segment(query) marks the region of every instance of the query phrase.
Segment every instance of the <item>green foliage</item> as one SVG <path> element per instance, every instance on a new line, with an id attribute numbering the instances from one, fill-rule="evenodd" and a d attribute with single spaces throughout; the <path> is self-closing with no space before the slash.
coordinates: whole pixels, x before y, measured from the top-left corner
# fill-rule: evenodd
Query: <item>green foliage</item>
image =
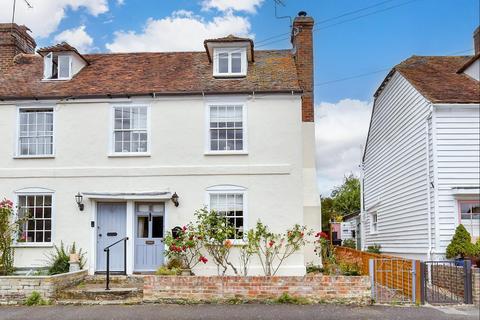
<path id="1" fill-rule="evenodd" d="M 233 244 L 231 240 L 235 237 L 235 228 L 228 221 L 225 217 L 212 210 L 211 212 L 204 208 L 196 211 L 195 215 L 197 219 L 197 231 L 205 249 L 213 259 L 213 261 L 217 266 L 218 271 L 224 276 L 229 266 L 237 276 L 239 272 L 229 259 Z"/>
<path id="2" fill-rule="evenodd" d="M 257 240 L 258 240 L 256 235 L 255 230 L 249 230 L 244 238 L 244 243 L 240 247 L 240 251 L 239 255 L 242 274 L 244 276 L 248 276 L 248 267 L 252 256 L 258 252 L 258 244 Z"/>
<path id="3" fill-rule="evenodd" d="M 13 203 L 9 200 L 5 199 L 0 202 L 0 275 L 6 275 L 11 274 L 14 270 L 13 264 L 14 256 L 13 242 L 15 237 L 18 233 L 20 224 L 22 224 L 24 220 L 19 220 L 15 221 L 15 216 L 13 208 Z"/>
<path id="4" fill-rule="evenodd" d="M 473 246 L 473 250 L 472 253 L 473 257 L 480 258 L 480 237 L 479 237 L 476 242 Z"/>
<path id="5" fill-rule="evenodd" d="M 356 263 L 347 263 L 343 262 L 339 264 L 339 268 L 342 275 L 349 276 L 357 276 L 361 275 L 361 270 L 358 264 Z"/>
<path id="6" fill-rule="evenodd" d="M 172 268 L 183 269 L 184 267 L 182 261 L 178 259 L 172 258 L 173 259 L 169 259 L 166 266 L 169 269 L 174 269 Z"/>
<path id="7" fill-rule="evenodd" d="M 174 238 L 172 232 L 168 232 L 165 238 L 165 243 L 167 247 L 166 255 L 172 263 L 175 262 L 181 264 L 176 266 L 178 268 L 186 268 L 192 270 L 199 262 L 203 261 L 201 254 L 202 243 L 197 230 L 197 226 L 191 223 L 182 228 Z"/>
<path id="8" fill-rule="evenodd" d="M 370 253 L 379 254 L 381 254 L 381 245 L 373 244 L 375 245 L 368 246 L 366 251 Z"/>
<path id="9" fill-rule="evenodd" d="M 24 304 L 24 305 L 31 306 L 46 305 L 49 303 L 44 299 L 43 299 L 39 292 L 35 291 L 34 291 L 25 299 Z"/>
<path id="10" fill-rule="evenodd" d="M 450 243 L 447 247 L 446 252 L 446 258 L 451 259 L 459 257 L 464 258 L 473 254 L 474 252 L 474 245 L 471 241 L 471 236 L 469 232 L 465 228 L 461 223 L 457 228 Z"/>
<path id="11" fill-rule="evenodd" d="M 336 217 L 340 215 L 340 213 L 335 211 L 334 204 L 334 200 L 330 197 L 322 197 L 321 200 L 321 204 L 322 226 L 321 230 L 325 231 L 325 232 L 329 233 L 330 229 L 330 221 Z"/>
<path id="12" fill-rule="evenodd" d="M 180 275 L 182 271 L 180 268 L 175 268 L 177 267 L 170 268 L 166 266 L 161 266 L 161 267 L 157 269 L 156 273 L 157 275 L 166 276 L 173 276 Z"/>
<path id="13" fill-rule="evenodd" d="M 342 185 L 337 187 L 332 191 L 331 196 L 333 200 L 333 209 L 342 215 L 345 215 L 360 211 L 360 180 L 353 174 L 344 177 L 344 181 Z"/>
<path id="14" fill-rule="evenodd" d="M 320 266 L 309 263 L 308 265 L 307 263 L 306 270 L 307 274 L 313 274 L 322 273 L 324 272 L 324 268 L 320 267 Z"/>
<path id="15" fill-rule="evenodd" d="M 351 239 L 347 239 L 343 241 L 342 244 L 343 247 L 347 247 L 349 248 L 356 249 L 356 244 L 355 240 Z"/>
<path id="16" fill-rule="evenodd" d="M 289 304 L 304 305 L 312 303 L 307 299 L 303 297 L 298 297 L 292 296 L 286 292 L 283 293 L 283 294 L 274 300 L 275 303 L 285 304 Z"/>
<path id="17" fill-rule="evenodd" d="M 81 251 L 82 249 L 77 250 L 75 242 L 73 243 L 71 247 L 64 245 L 62 241 L 60 247 L 54 245 L 54 252 L 48 255 L 48 273 L 51 275 L 60 274 L 69 272 L 69 268 L 70 254 L 78 254 L 79 260 L 80 269 L 83 269 L 85 265 L 85 257 L 86 253 Z"/>

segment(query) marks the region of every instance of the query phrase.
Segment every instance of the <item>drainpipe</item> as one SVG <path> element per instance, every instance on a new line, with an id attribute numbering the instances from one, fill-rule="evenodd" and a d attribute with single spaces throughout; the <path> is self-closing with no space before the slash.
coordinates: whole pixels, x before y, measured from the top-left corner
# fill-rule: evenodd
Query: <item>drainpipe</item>
<path id="1" fill-rule="evenodd" d="M 364 223 L 365 219 L 364 200 L 364 164 L 362 159 L 362 163 L 360 165 L 360 232 L 361 250 L 365 250 L 365 232 Z"/>
<path id="2" fill-rule="evenodd" d="M 432 239 L 431 230 L 432 226 L 431 211 L 431 194 L 430 190 L 431 186 L 430 167 L 429 139 L 429 128 L 430 130 L 429 122 L 432 118 L 432 107 L 430 107 L 430 110 L 425 120 L 425 131 L 426 137 L 425 141 L 426 145 L 426 165 L 427 183 L 426 188 L 427 186 L 427 210 L 428 232 L 428 243 L 427 260 L 431 260 L 431 256 L 433 248 L 432 243 Z"/>

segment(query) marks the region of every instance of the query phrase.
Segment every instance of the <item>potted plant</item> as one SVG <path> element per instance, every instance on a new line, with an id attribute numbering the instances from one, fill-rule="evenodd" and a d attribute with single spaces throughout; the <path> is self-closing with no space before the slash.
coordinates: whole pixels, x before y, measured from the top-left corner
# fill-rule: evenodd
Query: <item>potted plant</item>
<path id="1" fill-rule="evenodd" d="M 455 264 L 458 266 L 463 266 L 465 258 L 473 255 L 474 251 L 474 245 L 471 241 L 471 236 L 461 223 L 456 229 L 451 241 L 446 250 L 446 257 L 449 259 L 455 259 Z"/>

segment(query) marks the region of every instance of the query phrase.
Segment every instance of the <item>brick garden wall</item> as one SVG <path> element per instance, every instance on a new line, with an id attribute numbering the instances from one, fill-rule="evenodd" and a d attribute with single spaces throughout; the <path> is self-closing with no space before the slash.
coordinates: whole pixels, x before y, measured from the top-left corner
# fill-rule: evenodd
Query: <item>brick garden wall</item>
<path id="1" fill-rule="evenodd" d="M 80 282 L 87 276 L 87 270 L 81 270 L 81 271 L 51 276 L 0 276 L 0 304 L 19 304 L 24 302 L 25 298 L 29 296 L 34 291 L 39 292 L 44 299 L 53 299 L 55 296 L 57 291 Z"/>
<path id="2" fill-rule="evenodd" d="M 370 282 L 368 277 L 362 276 L 355 277 L 341 276 L 307 276 L 303 277 L 297 276 L 285 277 L 281 276 L 271 277 L 242 277 L 228 276 L 224 277 L 216 276 L 207 277 L 195 276 L 181 276 L 177 277 L 152 275 L 144 277 L 144 302 L 156 302 L 182 300 L 203 301 L 208 300 L 249 299 L 276 299 L 285 292 L 294 297 L 301 297 L 310 299 L 314 301 L 321 301 L 330 302 L 341 301 L 359 304 L 366 304 L 370 302 Z"/>

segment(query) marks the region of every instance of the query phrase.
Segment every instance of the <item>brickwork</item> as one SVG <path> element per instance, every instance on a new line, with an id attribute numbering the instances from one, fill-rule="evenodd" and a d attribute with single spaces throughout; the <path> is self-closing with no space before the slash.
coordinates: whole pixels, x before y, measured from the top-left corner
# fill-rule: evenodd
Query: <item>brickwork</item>
<path id="1" fill-rule="evenodd" d="M 241 277 L 229 276 L 225 277 L 213 276 L 209 277 L 191 276 L 182 276 L 178 277 L 149 275 L 144 277 L 144 302 L 158 302 L 172 300 L 190 300 L 194 301 L 240 299 L 274 299 L 285 293 L 295 297 L 301 297 L 317 301 L 331 302 L 342 301 L 359 304 L 365 304 L 370 302 L 370 283 L 368 277 L 361 276 L 357 277 L 337 276 L 274 277 Z"/>
<path id="2" fill-rule="evenodd" d="M 312 31 L 314 24 L 314 18 L 299 16 L 294 19 L 292 33 L 292 42 L 294 49 L 294 55 L 299 84 L 303 91 L 302 98 L 302 122 L 314 122 L 314 96 L 313 92 L 314 82 L 314 69 L 313 46 L 313 38 Z"/>
<path id="3" fill-rule="evenodd" d="M 480 306 L 480 268 L 473 268 L 472 271 L 472 281 L 473 281 L 472 285 L 472 289 L 473 303 Z"/>
<path id="4" fill-rule="evenodd" d="M 0 23 L 0 72 L 5 71 L 13 63 L 15 55 L 22 53 L 34 53 L 35 48 L 36 44 L 34 40 L 28 33 L 28 29 L 24 26 L 18 26 L 17 24 L 5 23 Z"/>
<path id="5" fill-rule="evenodd" d="M 0 276 L 0 304 L 20 304 L 34 291 L 38 292 L 46 299 L 54 299 L 58 291 L 65 288 L 76 284 L 82 281 L 87 276 L 87 270 L 81 270 L 81 271 L 51 276 Z"/>
<path id="6" fill-rule="evenodd" d="M 432 272 L 431 276 L 432 280 L 432 284 L 442 288 L 446 289 L 451 292 L 460 297 L 464 297 L 464 281 L 465 275 L 463 266 L 443 265 L 432 265 Z"/>

